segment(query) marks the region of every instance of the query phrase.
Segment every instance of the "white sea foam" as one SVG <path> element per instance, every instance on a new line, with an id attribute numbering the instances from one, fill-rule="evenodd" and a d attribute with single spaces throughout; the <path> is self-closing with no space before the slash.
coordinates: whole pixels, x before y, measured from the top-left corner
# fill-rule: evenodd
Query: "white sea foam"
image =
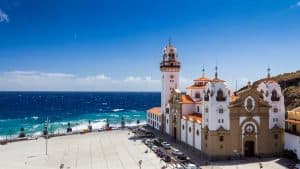
<path id="1" fill-rule="evenodd" d="M 110 114 L 107 116 L 114 117 L 119 117 L 119 115 L 115 114 Z"/>
<path id="2" fill-rule="evenodd" d="M 32 128 L 35 129 L 39 127 L 39 124 L 36 124 L 35 126 L 34 124 Z"/>
<path id="3" fill-rule="evenodd" d="M 140 117 L 142 115 L 132 115 L 135 117 Z"/>
<path id="4" fill-rule="evenodd" d="M 114 109 L 111 111 L 116 112 L 124 110 L 125 109 Z"/>
<path id="5" fill-rule="evenodd" d="M 31 117 L 32 119 L 36 120 L 40 117 L 36 116 Z"/>
<path id="6" fill-rule="evenodd" d="M 41 136 L 42 134 L 42 132 L 40 131 L 36 131 L 38 132 L 33 133 L 33 136 Z"/>

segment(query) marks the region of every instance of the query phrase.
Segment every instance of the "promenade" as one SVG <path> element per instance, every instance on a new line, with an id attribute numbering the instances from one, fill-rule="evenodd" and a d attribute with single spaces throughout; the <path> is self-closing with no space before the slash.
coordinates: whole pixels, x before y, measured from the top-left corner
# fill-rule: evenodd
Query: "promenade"
<path id="1" fill-rule="evenodd" d="M 128 139 L 132 134 L 128 135 L 129 130 L 124 130 L 104 131 L 102 132 L 90 133 L 82 135 L 73 135 L 50 138 L 48 144 L 48 155 L 45 155 L 45 141 L 42 137 L 36 140 L 15 142 L 6 145 L 0 146 L 0 168 L 7 169 L 139 169 L 139 160 L 142 160 L 141 169 L 160 169 L 165 163 L 160 161 L 160 160 L 153 152 L 145 153 L 146 147 L 142 142 L 138 140 L 136 141 Z"/>

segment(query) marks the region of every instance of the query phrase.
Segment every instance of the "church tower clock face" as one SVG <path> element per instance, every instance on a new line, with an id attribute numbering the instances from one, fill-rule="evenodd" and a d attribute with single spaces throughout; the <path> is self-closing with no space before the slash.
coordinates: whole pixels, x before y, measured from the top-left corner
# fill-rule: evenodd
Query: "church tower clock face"
<path id="1" fill-rule="evenodd" d="M 247 112 L 252 112 L 254 110 L 255 106 L 255 102 L 253 98 L 254 97 L 249 96 L 245 99 L 244 103 L 244 107 Z"/>

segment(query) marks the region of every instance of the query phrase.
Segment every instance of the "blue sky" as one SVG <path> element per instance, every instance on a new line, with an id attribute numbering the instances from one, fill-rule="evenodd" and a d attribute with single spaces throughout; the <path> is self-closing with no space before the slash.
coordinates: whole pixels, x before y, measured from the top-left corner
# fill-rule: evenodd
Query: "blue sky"
<path id="1" fill-rule="evenodd" d="M 177 47 L 182 64 L 181 75 L 181 89 L 191 83 L 193 79 L 201 75 L 201 70 L 204 65 L 208 76 L 212 77 L 214 73 L 214 67 L 218 63 L 220 77 L 225 80 L 234 89 L 236 79 L 240 87 L 250 80 L 255 80 L 266 76 L 266 70 L 269 65 L 273 74 L 299 70 L 300 38 L 300 2 L 296 0 L 198 0 L 191 1 L 172 0 L 151 0 L 147 1 L 139 0 L 98 0 L 75 0 L 71 1 L 57 0 L 0 0 L 0 90 L 93 90 L 160 91 L 160 76 L 159 65 L 163 48 L 171 37 L 173 44 Z"/>

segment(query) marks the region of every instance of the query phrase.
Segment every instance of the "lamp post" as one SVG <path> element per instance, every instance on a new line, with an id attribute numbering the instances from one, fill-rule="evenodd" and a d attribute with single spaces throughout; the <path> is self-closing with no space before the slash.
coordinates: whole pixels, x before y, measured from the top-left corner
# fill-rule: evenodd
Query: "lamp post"
<path id="1" fill-rule="evenodd" d="M 45 134 L 45 154 L 48 155 L 48 129 L 49 121 L 47 116 L 47 120 L 45 122 L 44 126 L 45 132 L 44 130 Z"/>

